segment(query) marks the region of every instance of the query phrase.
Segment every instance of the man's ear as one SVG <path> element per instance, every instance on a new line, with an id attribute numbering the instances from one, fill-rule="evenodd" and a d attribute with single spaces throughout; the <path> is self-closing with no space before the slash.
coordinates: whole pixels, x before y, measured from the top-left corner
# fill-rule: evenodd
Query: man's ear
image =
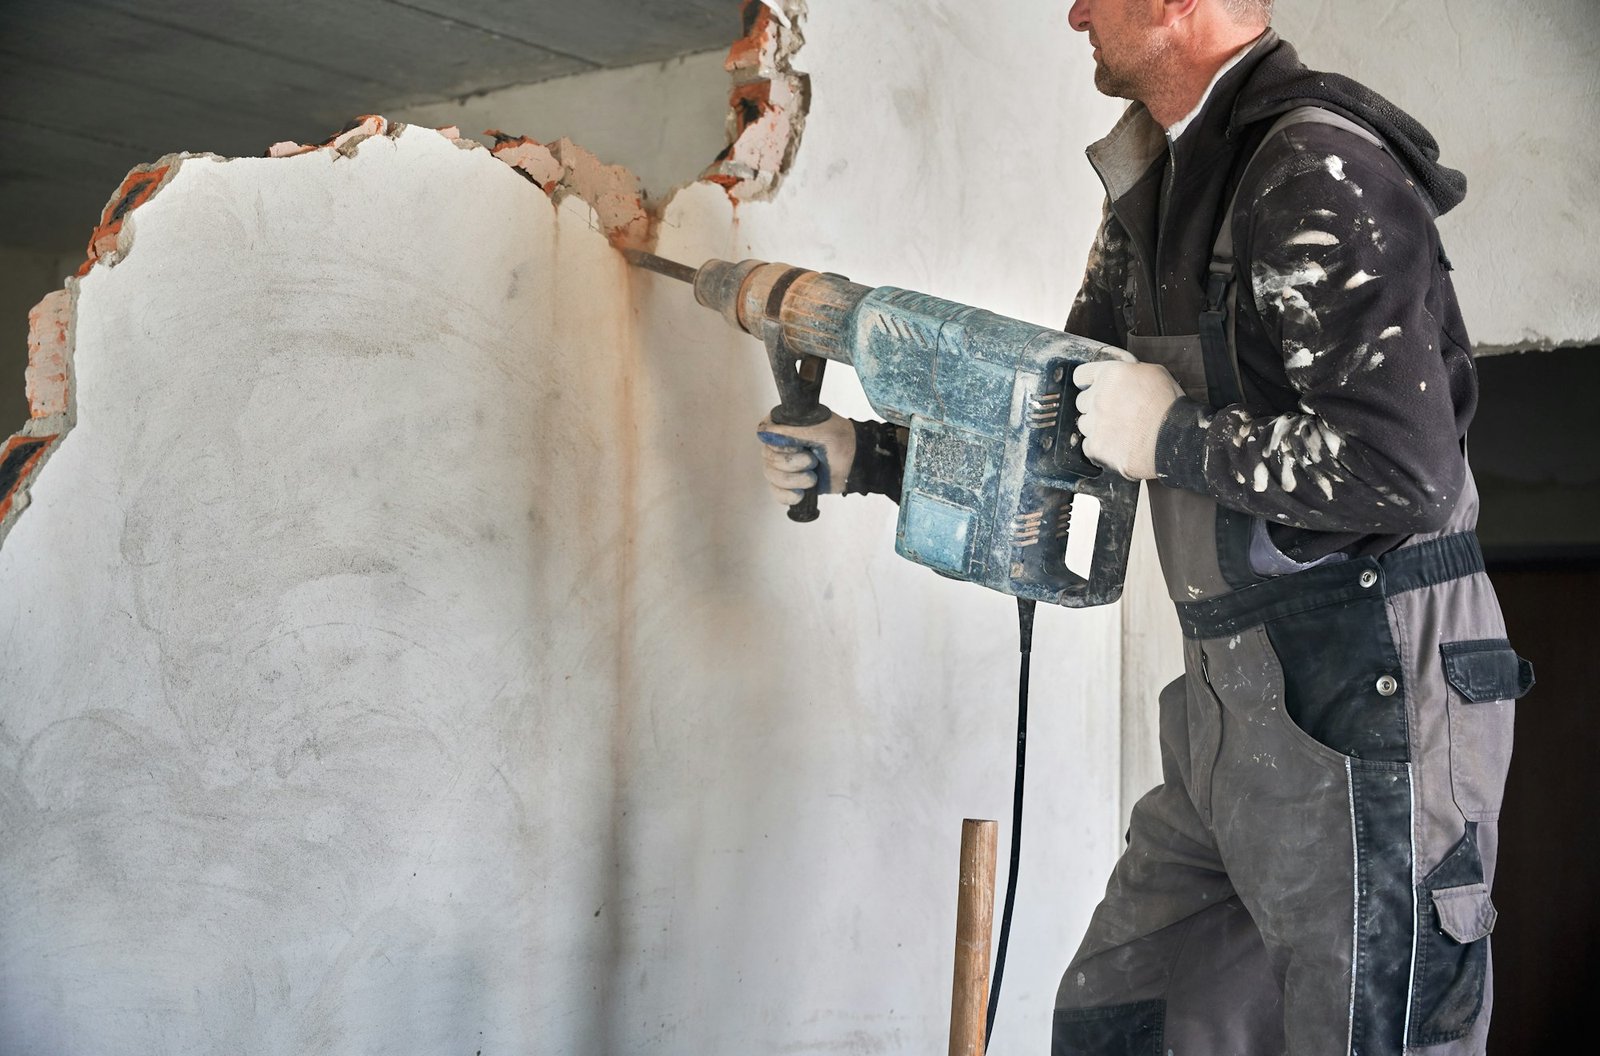
<path id="1" fill-rule="evenodd" d="M 1170 28 L 1193 14 L 1197 7 L 1203 2 L 1215 2 L 1215 0 L 1157 0 L 1160 8 L 1159 23 L 1163 28 Z"/>

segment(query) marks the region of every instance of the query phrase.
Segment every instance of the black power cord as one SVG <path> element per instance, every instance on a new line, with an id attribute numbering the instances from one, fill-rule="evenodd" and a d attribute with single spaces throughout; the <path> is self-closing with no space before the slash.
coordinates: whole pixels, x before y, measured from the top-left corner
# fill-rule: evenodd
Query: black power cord
<path id="1" fill-rule="evenodd" d="M 1036 602 L 1017 598 L 1018 616 L 1020 667 L 1019 671 L 1017 741 L 1012 823 L 1007 883 L 993 977 L 986 1015 L 985 1050 L 988 1048 L 995 1021 L 1002 981 L 1014 905 L 1019 867 L 1026 752 L 1028 697 L 1033 629 Z"/>

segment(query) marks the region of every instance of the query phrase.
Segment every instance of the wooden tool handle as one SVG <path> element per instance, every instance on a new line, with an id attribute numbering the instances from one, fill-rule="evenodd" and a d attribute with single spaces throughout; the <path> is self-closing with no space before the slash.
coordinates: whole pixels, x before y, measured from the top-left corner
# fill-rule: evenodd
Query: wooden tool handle
<path id="1" fill-rule="evenodd" d="M 962 833 L 949 1051 L 950 1056 L 982 1056 L 985 1048 L 986 1015 L 990 975 L 991 934 L 993 917 L 998 825 L 994 820 L 963 820 Z"/>

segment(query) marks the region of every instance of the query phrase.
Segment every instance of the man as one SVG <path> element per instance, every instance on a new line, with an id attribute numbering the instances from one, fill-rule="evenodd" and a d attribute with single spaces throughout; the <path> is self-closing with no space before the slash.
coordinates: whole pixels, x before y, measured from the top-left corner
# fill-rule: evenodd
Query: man
<path id="1" fill-rule="evenodd" d="M 1128 478 L 1147 480 L 1163 572 L 1184 629 L 1186 673 L 1159 695 L 1163 782 L 1134 806 L 1126 849 L 1058 992 L 1053 1054 L 1483 1053 L 1490 1009 L 1489 937 L 1498 812 L 1510 750 L 1512 700 L 1531 686 L 1531 669 L 1512 651 L 1472 533 L 1478 501 L 1464 452 L 1477 384 L 1434 218 L 1463 199 L 1465 179 L 1438 164 L 1436 143 L 1413 119 L 1350 79 L 1307 70 L 1269 27 L 1271 0 L 1076 0 L 1068 18 L 1094 44 L 1097 88 L 1132 102 L 1113 132 L 1088 152 L 1107 189 L 1106 212 L 1066 329 L 1131 353 L 1075 372 L 1086 454 Z M 769 481 L 783 502 L 820 478 L 824 490 L 898 492 L 898 434 L 882 424 L 835 420 L 806 431 L 762 426 Z"/>

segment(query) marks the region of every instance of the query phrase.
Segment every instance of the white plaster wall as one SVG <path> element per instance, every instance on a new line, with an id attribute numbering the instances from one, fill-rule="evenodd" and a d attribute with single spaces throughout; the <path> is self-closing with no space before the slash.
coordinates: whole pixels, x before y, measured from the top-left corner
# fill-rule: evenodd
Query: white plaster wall
<path id="1" fill-rule="evenodd" d="M 1014 712 L 1014 607 L 1008 599 L 945 581 L 892 555 L 892 506 L 862 498 L 831 502 L 819 524 L 794 526 L 764 497 L 752 426 L 774 399 L 761 352 L 665 279 L 627 272 L 574 203 L 556 215 L 536 189 L 494 159 L 416 130 L 363 144 L 354 157 L 192 162 L 134 219 L 131 255 L 83 282 L 78 335 L 79 422 L 36 484 L 33 504 L 0 550 L 0 826 L 0 1049 L 43 1052 L 925 1052 L 945 1044 L 960 819 L 1008 816 Z M 816 4 L 803 57 L 817 95 L 797 167 L 773 204 L 733 207 L 709 185 L 679 195 L 665 220 L 662 252 L 679 257 L 765 255 L 925 289 L 1044 322 L 1060 321 L 1075 285 L 1100 192 L 1079 151 L 1117 110 L 1095 96 L 1057 4 L 1034 2 L 1004 21 L 978 10 L 893 0 L 866 9 Z M 1118 847 L 1119 617 L 1109 611 L 1043 613 L 1038 627 L 1028 844 L 997 1048 L 1044 1045 L 1054 988 Z M 866 410 L 843 370 L 828 397 L 850 413 Z"/>
<path id="2" fill-rule="evenodd" d="M 192 160 L 134 222 L 132 256 L 84 280 L 77 323 L 78 423 L 36 486 L 36 504 L 0 553 L 0 675 L 5 687 L 0 1049 L 23 1052 L 421 1052 L 463 1048 L 574 1051 L 600 1027 L 592 995 L 612 957 L 606 924 L 589 917 L 608 891 L 604 848 L 612 810 L 607 703 L 616 698 L 618 658 L 566 629 L 569 593 L 594 610 L 590 628 L 609 627 L 623 589 L 618 566 L 602 558 L 619 525 L 598 499 L 623 486 L 623 451 L 589 412 L 619 388 L 620 358 L 579 355 L 570 341 L 623 346 L 630 320 L 587 291 L 618 264 L 572 219 L 559 245 L 548 206 L 498 163 L 423 133 L 404 144 L 373 140 L 354 162 L 323 153 L 285 162 Z M 539 295 L 513 295 L 535 273 Z"/>
<path id="3" fill-rule="evenodd" d="M 1275 23 L 1311 66 L 1350 74 L 1393 100 L 1426 124 L 1441 143 L 1443 162 L 1467 172 L 1468 200 L 1440 221 L 1470 333 L 1481 350 L 1600 344 L 1600 300 L 1593 295 L 1596 274 L 1600 274 L 1600 210 L 1595 209 L 1595 179 L 1600 162 L 1600 5 L 1593 0 L 1541 0 L 1519 4 L 1464 0 L 1279 0 Z"/>

